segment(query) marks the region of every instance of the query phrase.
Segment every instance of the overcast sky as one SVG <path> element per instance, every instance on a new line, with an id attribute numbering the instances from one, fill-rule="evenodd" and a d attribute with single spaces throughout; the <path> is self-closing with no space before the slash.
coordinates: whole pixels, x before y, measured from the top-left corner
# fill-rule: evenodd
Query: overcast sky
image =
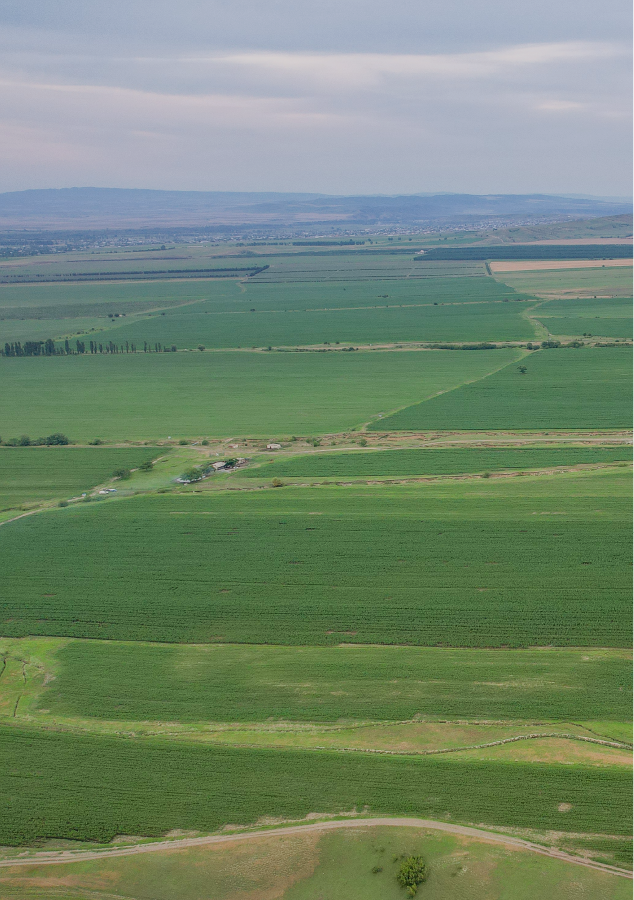
<path id="1" fill-rule="evenodd" d="M 53 187 L 89 186 L 200 190 L 304 191 L 345 194 L 451 191 L 477 193 L 570 193 L 623 196 L 631 193 L 630 53 L 631 3 L 620 0 L 328 0 L 3 0 L 0 10 L 0 191 Z"/>

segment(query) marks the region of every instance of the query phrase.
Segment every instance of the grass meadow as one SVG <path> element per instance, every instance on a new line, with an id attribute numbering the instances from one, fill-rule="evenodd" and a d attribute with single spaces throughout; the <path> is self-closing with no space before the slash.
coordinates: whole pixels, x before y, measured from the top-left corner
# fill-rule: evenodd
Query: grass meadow
<path id="1" fill-rule="evenodd" d="M 632 357 L 630 348 L 586 348 L 576 349 L 542 350 L 524 358 L 520 363 L 527 368 L 523 375 L 516 365 L 511 364 L 492 375 L 398 412 L 369 426 L 370 430 L 383 431 L 387 430 L 516 429 L 587 429 L 632 427 Z"/>
<path id="2" fill-rule="evenodd" d="M 543 447 L 487 449 L 477 448 L 413 449 L 306 453 L 293 457 L 274 459 L 240 472 L 240 477 L 270 478 L 333 477 L 337 478 L 424 475 L 432 475 L 512 471 L 595 464 L 603 464 L 632 459 L 632 447 Z"/>
<path id="3" fill-rule="evenodd" d="M 22 504 L 57 498 L 68 498 L 87 490 L 109 479 L 115 470 L 121 468 L 133 469 L 158 455 L 156 448 L 58 447 L 0 448 L 0 509 L 8 509 Z"/>
<path id="4" fill-rule="evenodd" d="M 0 371 L 4 387 L 0 401 L 0 417 L 6 434 L 64 431 L 71 439 L 146 440 L 202 435 L 231 436 L 250 435 L 261 436 L 346 430 L 373 417 L 486 375 L 522 356 L 517 349 L 470 352 L 444 351 L 423 352 L 295 353 L 178 353 L 0 359 Z"/>
<path id="5" fill-rule="evenodd" d="M 136 900 L 199 900 L 210 896 L 217 900 L 233 900 L 238 890 L 243 897 L 275 897 L 281 900 L 310 900 L 344 896 L 350 900 L 402 900 L 404 893 L 395 878 L 401 856 L 422 855 L 430 869 L 430 877 L 420 890 L 430 900 L 472 900 L 483 895 L 492 900 L 533 900 L 575 900 L 579 897 L 600 897 L 604 900 L 630 900 L 631 886 L 627 879 L 514 848 L 419 828 L 366 826 L 322 833 L 255 835 L 246 843 L 237 842 L 146 853 L 126 858 L 102 859 L 79 863 L 0 870 L 0 897 L 6 900 L 50 900 L 51 894 L 65 900 L 104 891 Z M 620 849 L 623 842 L 612 840 L 603 842 Z"/>
<path id="6" fill-rule="evenodd" d="M 297 488 L 152 496 L 73 507 L 19 520 L 0 530 L 0 545 L 5 589 L 0 628 L 6 636 L 45 634 L 129 640 L 330 645 L 342 642 L 464 646 L 629 646 L 630 632 L 628 469 L 615 468 L 582 474 L 410 485 Z"/>

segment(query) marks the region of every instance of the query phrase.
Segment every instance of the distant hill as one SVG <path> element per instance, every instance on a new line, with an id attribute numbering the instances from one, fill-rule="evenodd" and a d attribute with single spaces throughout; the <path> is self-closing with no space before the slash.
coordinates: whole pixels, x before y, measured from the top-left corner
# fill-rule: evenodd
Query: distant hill
<path id="1" fill-rule="evenodd" d="M 193 226 L 290 225 L 328 223 L 346 226 L 418 226 L 430 223 L 482 225 L 483 221 L 491 220 L 491 227 L 513 219 L 576 218 L 620 215 L 630 212 L 631 206 L 626 201 L 546 195 L 494 195 L 444 194 L 385 196 L 335 196 L 295 193 L 206 192 L 166 191 L 102 188 L 71 188 L 67 189 L 33 190 L 0 194 L 0 229 L 65 229 L 135 228 L 159 226 Z"/>

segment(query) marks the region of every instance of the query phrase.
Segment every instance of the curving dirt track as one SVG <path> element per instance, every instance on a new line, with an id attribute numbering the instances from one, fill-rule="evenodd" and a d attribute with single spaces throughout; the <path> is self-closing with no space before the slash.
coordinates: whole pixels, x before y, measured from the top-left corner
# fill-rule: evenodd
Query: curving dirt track
<path id="1" fill-rule="evenodd" d="M 470 827 L 411 817 L 379 817 L 375 818 L 356 818 L 265 829 L 255 831 L 190 838 L 183 838 L 94 851 L 46 851 L 35 853 L 27 858 L 0 859 L 0 868 L 36 865 L 51 865 L 124 856 L 214 844 L 247 841 L 262 836 L 292 834 L 348 828 L 383 826 L 422 828 L 441 831 L 486 841 L 504 844 L 575 864 L 631 879 L 633 874 L 609 865 L 577 857 L 555 849 L 549 849 L 522 839 Z"/>

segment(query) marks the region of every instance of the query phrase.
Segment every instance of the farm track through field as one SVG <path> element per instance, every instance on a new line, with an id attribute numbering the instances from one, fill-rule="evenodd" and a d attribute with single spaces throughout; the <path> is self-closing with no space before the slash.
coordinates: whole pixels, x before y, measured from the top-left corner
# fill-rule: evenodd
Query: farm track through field
<path id="1" fill-rule="evenodd" d="M 0 868 L 22 867 L 36 865 L 52 865 L 136 855 L 142 853 L 198 847 L 207 845 L 248 841 L 258 837 L 328 831 L 344 828 L 374 827 L 381 826 L 421 828 L 449 833 L 480 840 L 503 844 L 600 871 L 632 879 L 632 873 L 613 866 L 574 856 L 563 851 L 538 845 L 523 839 L 481 829 L 424 819 L 406 817 L 376 817 L 378 818 L 348 819 L 274 828 L 228 835 L 216 835 L 194 838 L 187 838 L 132 845 L 112 849 L 85 851 L 48 851 L 38 852 L 28 858 L 8 859 L 0 860 Z"/>

